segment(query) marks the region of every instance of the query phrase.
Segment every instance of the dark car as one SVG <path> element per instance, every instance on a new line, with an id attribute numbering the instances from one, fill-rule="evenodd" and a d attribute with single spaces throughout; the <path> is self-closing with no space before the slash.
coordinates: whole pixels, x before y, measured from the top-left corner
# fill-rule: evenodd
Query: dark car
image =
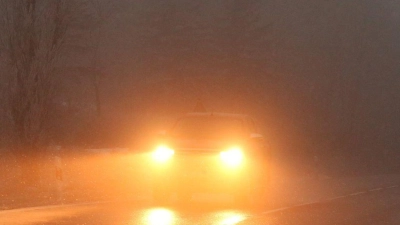
<path id="1" fill-rule="evenodd" d="M 190 113 L 178 119 L 172 128 L 163 134 L 152 153 L 153 189 L 154 199 L 160 201 L 166 201 L 174 191 L 182 199 L 191 199 L 191 193 L 205 191 L 222 192 L 231 194 L 239 201 L 249 200 L 253 197 L 260 198 L 269 182 L 269 151 L 262 136 L 259 132 L 253 119 L 246 115 L 219 113 Z"/>

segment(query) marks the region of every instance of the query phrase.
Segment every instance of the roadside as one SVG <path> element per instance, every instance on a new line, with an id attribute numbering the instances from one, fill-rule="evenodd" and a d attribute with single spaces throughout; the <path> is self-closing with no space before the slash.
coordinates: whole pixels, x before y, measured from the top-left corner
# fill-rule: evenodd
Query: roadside
<path id="1" fill-rule="evenodd" d="M 20 177 L 21 171 L 16 161 L 9 158 L 0 164 L 0 169 L 2 172 L 0 175 L 0 210 L 58 204 L 66 204 L 96 201 L 106 201 L 122 199 L 133 196 L 141 185 L 137 185 L 138 175 L 138 162 L 134 160 L 129 152 L 118 149 L 118 151 L 112 150 L 85 151 L 78 154 L 69 154 L 63 156 L 61 162 L 55 162 L 54 158 L 50 157 L 47 161 L 42 163 L 41 169 L 40 178 L 34 186 L 22 186 L 20 182 Z"/>
<path id="2" fill-rule="evenodd" d="M 324 177 L 317 178 L 313 177 L 300 177 L 287 179 L 285 178 L 276 179 L 275 182 L 270 191 L 269 198 L 270 207 L 275 208 L 312 202 L 317 202 L 340 196 L 348 195 L 354 193 L 367 191 L 378 188 L 383 188 L 400 184 L 400 174 L 388 174 L 386 175 L 380 175 L 357 177 L 336 178 Z"/>
<path id="3" fill-rule="evenodd" d="M 103 201 L 138 200 L 149 199 L 149 179 L 146 169 L 146 156 L 139 154 L 134 154 L 124 151 L 113 152 L 97 151 L 85 154 L 65 156 L 61 162 L 62 174 L 62 180 L 57 174 L 55 164 L 51 162 L 44 169 L 39 186 L 27 188 L 22 191 L 18 189 L 18 168 L 11 165 L 6 166 L 8 173 L 2 174 L 0 185 L 0 210 L 47 205 L 81 203 Z M 275 208 L 304 203 L 318 201 L 366 190 L 400 184 L 400 175 L 396 174 L 350 177 L 331 177 L 321 174 L 316 176 L 303 173 L 297 169 L 282 166 L 282 164 L 273 168 L 272 184 L 268 192 L 268 208 Z"/>

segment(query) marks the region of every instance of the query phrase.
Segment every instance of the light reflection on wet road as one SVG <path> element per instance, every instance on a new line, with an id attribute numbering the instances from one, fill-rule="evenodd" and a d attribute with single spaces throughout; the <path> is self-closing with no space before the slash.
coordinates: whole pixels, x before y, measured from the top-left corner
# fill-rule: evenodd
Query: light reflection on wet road
<path id="1" fill-rule="evenodd" d="M 226 210 L 206 212 L 196 212 L 197 215 L 193 214 L 189 214 L 180 212 L 178 210 L 174 210 L 166 208 L 152 208 L 144 210 L 143 217 L 139 218 L 142 221 L 138 221 L 138 218 L 134 216 L 130 222 L 130 224 L 138 224 L 161 225 L 165 225 L 184 224 L 189 222 L 190 219 L 194 223 L 206 224 L 225 225 L 233 225 L 238 223 L 246 219 L 248 215 L 245 212 L 232 210 Z"/>
<path id="2" fill-rule="evenodd" d="M 380 224 L 391 225 L 400 224 L 400 189 L 397 187 L 384 190 L 368 192 L 337 199 L 299 207 L 287 207 L 282 210 L 273 210 L 267 206 L 253 209 L 236 207 L 228 204 L 214 204 L 193 203 L 182 205 L 170 205 L 161 207 L 142 202 L 109 203 L 80 206 L 71 206 L 47 208 L 39 208 L 28 210 L 14 210 L 0 212 L 0 225 L 12 224 L 21 225 L 51 225 L 55 224 L 66 225 L 82 224 L 87 225 L 100 225 L 104 224 L 119 225 L 167 225 L 200 224 L 231 225 L 239 224 L 252 225 L 257 224 L 280 225 L 289 225 L 294 224 L 298 225 L 315 224 L 321 225 L 358 224 Z"/>
<path id="3" fill-rule="evenodd" d="M 174 212 L 174 211 L 164 208 L 153 208 L 155 209 L 150 209 L 145 212 L 145 214 L 143 218 L 143 222 L 144 224 L 155 225 L 170 225 L 174 224 L 175 220 L 176 220 L 176 216 Z"/>
<path id="4" fill-rule="evenodd" d="M 141 203 L 109 203 L 89 206 L 70 206 L 51 208 L 39 208 L 25 211 L 23 210 L 18 210 L 0 213 L 0 225 L 10 224 L 25 225 L 48 224 L 59 224 L 63 225 L 76 224 L 83 224 L 87 225 L 96 224 L 134 225 L 138 224 L 149 225 L 168 225 L 191 224 L 233 225 L 243 221 L 256 212 L 232 208 L 227 207 L 223 205 L 192 204 L 168 206 L 160 206 L 148 205 Z"/>

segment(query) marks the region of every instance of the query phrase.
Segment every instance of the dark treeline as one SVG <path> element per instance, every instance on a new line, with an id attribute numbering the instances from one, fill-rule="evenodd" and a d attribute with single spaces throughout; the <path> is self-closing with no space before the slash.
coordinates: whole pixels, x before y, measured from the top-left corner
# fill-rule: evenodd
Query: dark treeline
<path id="1" fill-rule="evenodd" d="M 383 169 L 392 170 L 397 168 L 400 127 L 399 110 L 400 34 L 400 7 L 391 1 L 249 0 L 210 0 L 202 1 L 174 0 L 118 1 L 98 0 L 85 4 L 77 4 L 69 12 L 75 14 L 69 25 L 60 59 L 54 67 L 55 87 L 48 109 L 52 112 L 45 116 L 45 124 L 40 130 L 42 137 L 29 144 L 37 146 L 50 145 L 100 147 L 130 146 L 140 141 L 143 134 L 168 126 L 174 118 L 191 110 L 200 98 L 210 111 L 246 113 L 254 116 L 259 122 L 274 151 L 292 158 L 311 159 L 316 155 L 324 162 L 336 163 L 347 161 L 367 170 Z M 9 74 L 7 54 L 0 54 L 2 61 L 2 90 L 4 103 L 0 110 L 1 118 L 2 146 L 7 147 L 18 142 L 15 121 L 7 100 Z"/>

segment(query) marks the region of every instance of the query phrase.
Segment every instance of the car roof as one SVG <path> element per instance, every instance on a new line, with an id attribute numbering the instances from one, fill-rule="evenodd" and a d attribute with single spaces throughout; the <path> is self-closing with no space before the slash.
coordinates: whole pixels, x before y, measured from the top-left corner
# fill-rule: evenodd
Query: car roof
<path id="1" fill-rule="evenodd" d="M 193 113 L 188 113 L 183 117 L 212 117 L 210 116 L 221 117 L 232 118 L 241 119 L 245 119 L 249 118 L 249 116 L 244 114 L 225 113 L 208 112 L 197 112 Z"/>

